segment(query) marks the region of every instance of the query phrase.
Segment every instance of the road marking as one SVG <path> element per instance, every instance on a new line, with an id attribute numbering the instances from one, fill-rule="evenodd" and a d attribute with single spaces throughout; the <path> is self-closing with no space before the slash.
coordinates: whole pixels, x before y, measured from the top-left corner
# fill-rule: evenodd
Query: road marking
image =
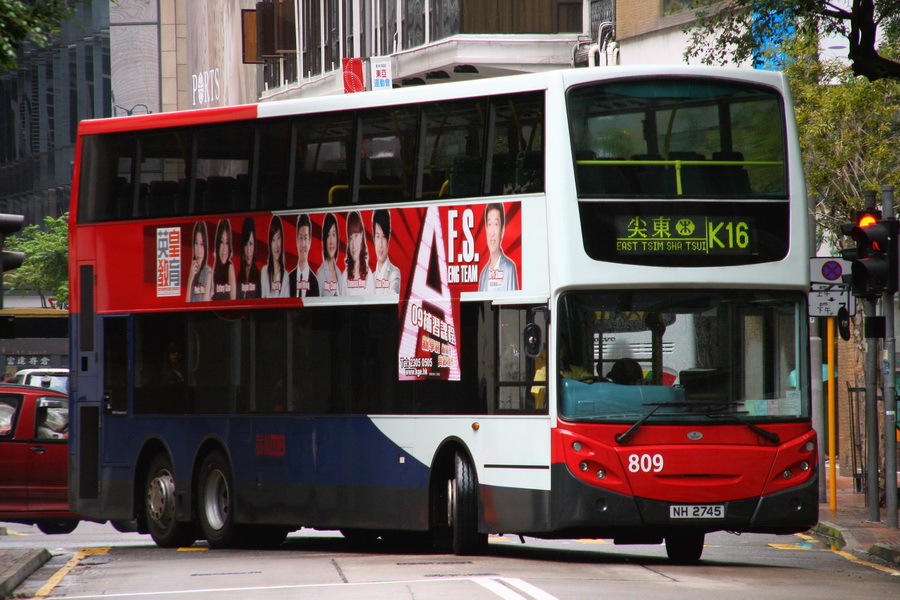
<path id="1" fill-rule="evenodd" d="M 108 553 L 110 548 L 90 548 L 77 551 L 69 560 L 66 564 L 55 572 L 42 587 L 37 590 L 33 597 L 36 598 L 47 598 L 61 581 L 67 575 L 85 558 L 89 556 Z"/>
<path id="2" fill-rule="evenodd" d="M 870 562 L 862 559 L 851 553 L 838 549 L 823 542 L 814 537 L 803 534 L 794 534 L 805 541 L 800 544 L 769 544 L 769 546 L 779 549 L 794 550 L 816 550 L 812 546 L 813 543 L 821 543 L 823 546 L 822 550 L 829 551 L 834 553 L 852 562 L 867 566 L 894 576 L 900 576 L 900 570 Z"/>
<path id="3" fill-rule="evenodd" d="M 603 544 L 608 545 L 613 543 L 609 541 L 602 539 L 578 539 L 577 542 L 587 544 Z"/>
<path id="4" fill-rule="evenodd" d="M 218 593 L 271 591 L 276 590 L 294 590 L 341 587 L 372 587 L 377 586 L 469 581 L 477 584 L 507 600 L 559 600 L 555 597 L 538 588 L 519 579 L 495 577 L 470 577 L 466 578 L 448 577 L 444 578 L 371 582 L 331 583 L 244 587 L 162 591 L 156 591 L 91 595 L 50 597 L 36 595 L 32 597 L 47 600 L 84 600 L 97 599 L 158 597 Z M 513 587 L 529 595 L 524 596 L 516 592 Z"/>
<path id="5" fill-rule="evenodd" d="M 205 551 L 206 551 L 210 548 L 206 547 L 180 547 L 176 549 L 179 552 Z"/>
<path id="6" fill-rule="evenodd" d="M 892 568 L 880 565 L 863 560 L 852 554 L 841 550 L 830 550 L 846 559 L 875 569 L 895 576 L 900 576 L 900 571 Z"/>

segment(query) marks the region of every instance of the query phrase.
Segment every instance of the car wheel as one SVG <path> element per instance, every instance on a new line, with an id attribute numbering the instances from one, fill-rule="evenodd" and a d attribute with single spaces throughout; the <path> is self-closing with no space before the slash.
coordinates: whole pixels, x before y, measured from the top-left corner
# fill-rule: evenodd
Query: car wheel
<path id="1" fill-rule="evenodd" d="M 38 521 L 36 524 L 39 530 L 46 534 L 67 534 L 72 532 L 77 526 L 79 522 L 78 520 L 70 519 L 58 519 L 54 520 L 46 520 Z"/>

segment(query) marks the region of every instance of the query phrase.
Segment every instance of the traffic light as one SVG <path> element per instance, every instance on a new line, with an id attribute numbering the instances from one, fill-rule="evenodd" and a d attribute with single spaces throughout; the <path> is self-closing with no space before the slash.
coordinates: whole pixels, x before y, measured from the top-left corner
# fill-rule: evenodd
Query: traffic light
<path id="1" fill-rule="evenodd" d="M 24 215 L 0 214 L 0 255 L 3 255 L 0 259 L 0 292 L 0 309 L 3 309 L 3 299 L 2 274 L 20 267 L 24 260 L 25 254 L 21 252 L 3 250 L 6 237 L 20 230 L 24 222 Z"/>
<path id="2" fill-rule="evenodd" d="M 883 292 L 896 292 L 898 288 L 898 232 L 900 232 L 900 222 L 894 219 L 885 220 L 881 219 L 881 210 L 867 209 L 857 213 L 856 223 L 841 224 L 842 234 L 851 236 L 857 243 L 856 247 L 842 250 L 842 258 L 852 261 L 852 274 L 848 277 L 844 275 L 844 281 L 850 283 L 853 293 L 858 296 L 874 296 Z"/>

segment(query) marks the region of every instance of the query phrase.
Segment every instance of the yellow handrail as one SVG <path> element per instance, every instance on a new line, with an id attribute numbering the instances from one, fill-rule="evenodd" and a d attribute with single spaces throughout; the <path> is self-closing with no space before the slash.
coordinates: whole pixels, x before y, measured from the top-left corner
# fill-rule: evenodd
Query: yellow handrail
<path id="1" fill-rule="evenodd" d="M 631 160 L 613 159 L 611 160 L 576 160 L 576 165 L 621 165 L 626 166 L 631 165 L 654 166 L 674 166 L 676 173 L 676 191 L 677 195 L 683 195 L 681 176 L 681 166 L 784 166 L 784 161 L 743 161 L 691 160 Z"/>

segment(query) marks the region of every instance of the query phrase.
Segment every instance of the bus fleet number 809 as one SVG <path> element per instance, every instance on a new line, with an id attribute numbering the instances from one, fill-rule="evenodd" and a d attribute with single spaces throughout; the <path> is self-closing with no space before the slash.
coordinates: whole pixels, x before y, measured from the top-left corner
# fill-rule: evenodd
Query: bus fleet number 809
<path id="1" fill-rule="evenodd" d="M 650 472 L 657 473 L 662 471 L 664 466 L 664 460 L 662 454 L 631 454 L 628 459 L 628 470 L 633 473 L 643 472 L 646 473 Z"/>

